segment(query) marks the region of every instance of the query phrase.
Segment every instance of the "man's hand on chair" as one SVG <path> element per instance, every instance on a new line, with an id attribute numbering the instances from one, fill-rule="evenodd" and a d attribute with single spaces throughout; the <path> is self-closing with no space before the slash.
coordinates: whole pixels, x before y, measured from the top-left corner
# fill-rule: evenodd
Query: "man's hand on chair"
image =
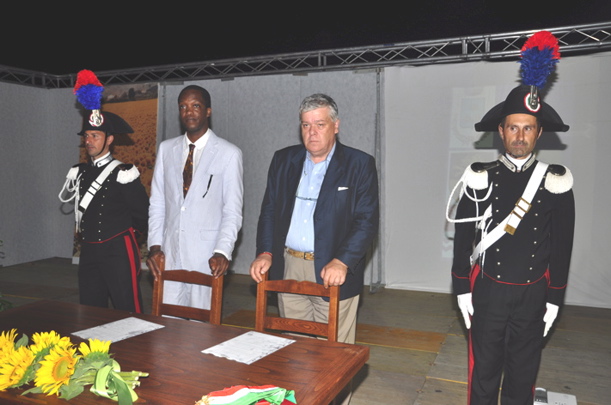
<path id="1" fill-rule="evenodd" d="M 221 253 L 215 253 L 209 260 L 209 264 L 213 277 L 217 278 L 225 274 L 229 266 L 230 261 Z"/>
<path id="2" fill-rule="evenodd" d="M 151 246 L 148 255 L 146 262 L 147 267 L 151 270 L 155 280 L 157 279 L 161 272 L 161 270 L 157 264 L 157 262 L 152 259 L 156 256 L 160 255 L 163 260 L 165 257 L 164 253 L 161 249 L 160 245 L 155 245 Z"/>
<path id="3" fill-rule="evenodd" d="M 271 253 L 263 252 L 257 256 L 257 257 L 252 263 L 250 267 L 250 274 L 252 278 L 255 282 L 260 283 L 263 279 L 263 275 L 268 271 L 272 264 L 272 257 Z"/>
<path id="4" fill-rule="evenodd" d="M 321 276 L 323 280 L 323 284 L 325 288 L 332 286 L 340 286 L 344 284 L 348 270 L 348 266 L 338 259 L 332 259 L 321 271 Z"/>

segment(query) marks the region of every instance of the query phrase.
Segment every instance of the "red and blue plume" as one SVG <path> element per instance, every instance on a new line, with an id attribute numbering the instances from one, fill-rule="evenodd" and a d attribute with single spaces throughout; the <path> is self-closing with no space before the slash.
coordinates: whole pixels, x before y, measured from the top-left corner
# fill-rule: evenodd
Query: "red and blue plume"
<path id="1" fill-rule="evenodd" d="M 532 35 L 526 42 L 521 50 L 521 71 L 522 83 L 525 85 L 535 86 L 540 89 L 545 85 L 548 77 L 555 67 L 560 58 L 559 47 L 556 37 L 547 31 L 541 31 Z"/>
<path id="2" fill-rule="evenodd" d="M 101 105 L 102 95 L 104 88 L 94 73 L 89 70 L 81 70 L 77 75 L 76 83 L 73 91 L 76 95 L 79 102 L 86 110 L 101 110 Z"/>

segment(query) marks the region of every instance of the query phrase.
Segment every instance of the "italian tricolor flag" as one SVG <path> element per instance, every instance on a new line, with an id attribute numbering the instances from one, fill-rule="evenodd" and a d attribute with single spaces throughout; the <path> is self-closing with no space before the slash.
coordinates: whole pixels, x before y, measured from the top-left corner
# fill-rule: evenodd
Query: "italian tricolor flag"
<path id="1" fill-rule="evenodd" d="M 198 405 L 292 405 L 297 404 L 294 394 L 294 391 L 285 389 L 270 385 L 260 386 L 248 386 L 241 385 L 234 386 L 218 391 L 211 392 L 195 404 Z"/>

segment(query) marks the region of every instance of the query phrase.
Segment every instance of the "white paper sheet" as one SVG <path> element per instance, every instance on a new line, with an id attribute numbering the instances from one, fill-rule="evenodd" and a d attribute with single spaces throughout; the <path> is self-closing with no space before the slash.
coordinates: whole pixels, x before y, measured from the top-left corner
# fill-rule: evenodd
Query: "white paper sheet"
<path id="1" fill-rule="evenodd" d="M 90 338 L 94 339 L 98 339 L 102 341 L 107 341 L 116 342 L 145 333 L 162 328 L 165 326 L 133 317 L 123 319 L 73 333 L 74 335 L 86 340 Z"/>
<path id="2" fill-rule="evenodd" d="M 202 351 L 202 353 L 210 354 L 247 364 L 251 364 L 256 361 L 296 341 L 294 340 L 252 331 L 251 331 L 236 337 L 228 340 L 215 346 L 209 348 Z"/>

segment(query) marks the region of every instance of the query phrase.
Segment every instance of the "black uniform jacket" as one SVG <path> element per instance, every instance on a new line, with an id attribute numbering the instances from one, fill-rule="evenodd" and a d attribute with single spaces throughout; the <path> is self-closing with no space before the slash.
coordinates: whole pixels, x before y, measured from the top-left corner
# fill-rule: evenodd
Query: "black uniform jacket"
<path id="1" fill-rule="evenodd" d="M 113 170 L 103 183 L 91 201 L 82 217 L 80 227 L 80 237 L 83 242 L 103 242 L 112 238 L 132 227 L 140 233 L 146 233 L 148 226 L 148 216 L 149 198 L 138 176 L 132 175 L 137 169 L 131 165 L 121 164 Z M 81 200 L 93 182 L 103 170 L 106 165 L 97 167 L 89 163 L 82 163 L 77 165 L 81 179 L 79 185 L 79 196 Z M 127 180 L 118 181 L 119 172 L 130 172 Z"/>
<path id="2" fill-rule="evenodd" d="M 483 277 L 489 277 L 497 282 L 512 285 L 524 285 L 539 281 L 544 277 L 549 277 L 548 296 L 547 301 L 557 305 L 562 304 L 567 283 L 573 240 L 575 215 L 574 208 L 574 198 L 572 190 L 572 175 L 564 166 L 550 165 L 533 199 L 531 208 L 525 215 L 513 235 L 506 233 L 486 250 L 485 254 L 479 258 L 480 269 Z M 533 155 L 520 171 L 505 157 L 501 156 L 498 161 L 470 166 L 488 176 L 486 189 L 476 190 L 467 187 L 465 195 L 476 193 L 482 199 L 488 191 L 488 186 L 492 185 L 491 195 L 485 201 L 477 203 L 480 216 L 491 203 L 492 207 L 492 222 L 488 229 L 488 233 L 512 211 L 517 201 L 523 194 L 537 161 Z M 469 278 L 471 269 L 470 257 L 474 246 L 480 239 L 480 233 L 473 222 L 455 223 L 454 256 L 452 270 L 453 288 L 456 295 L 471 291 Z M 463 195 L 457 208 L 456 219 L 476 217 L 476 203 Z"/>

